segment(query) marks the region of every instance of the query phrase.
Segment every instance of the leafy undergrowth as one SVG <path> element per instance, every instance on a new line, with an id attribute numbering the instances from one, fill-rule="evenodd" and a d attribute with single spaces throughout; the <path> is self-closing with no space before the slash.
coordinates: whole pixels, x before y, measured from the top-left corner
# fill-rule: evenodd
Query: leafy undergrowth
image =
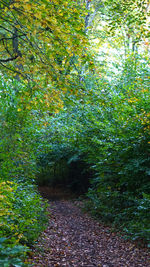
<path id="1" fill-rule="evenodd" d="M 127 241 L 115 233 L 111 231 L 111 228 L 103 225 L 93 219 L 88 215 L 81 212 L 80 206 L 80 202 L 76 201 L 73 202 L 68 200 L 54 200 L 56 201 L 51 201 L 48 209 L 50 214 L 51 214 L 48 227 L 43 233 L 41 237 L 33 251 L 32 257 L 30 257 L 29 262 L 33 264 L 33 267 L 43 267 L 49 266 L 60 267 L 64 266 L 69 267 L 75 267 L 84 266 L 88 267 L 92 266 L 111 267 L 124 267 L 128 266 L 137 267 L 148 267 L 148 248 L 139 248 L 135 243 Z"/>
<path id="2" fill-rule="evenodd" d="M 33 244 L 38 237 L 40 232 L 45 229 L 46 219 L 46 212 L 45 214 L 46 205 L 42 201 L 41 197 L 34 186 L 30 184 L 18 184 L 15 182 L 4 182 L 4 181 L 0 183 L 0 266 L 5 267 L 14 266 L 26 266 L 24 260 L 27 254 L 30 250 L 31 245 Z"/>
<path id="3" fill-rule="evenodd" d="M 150 246 L 150 231 L 149 226 L 150 216 L 149 212 L 150 206 L 150 200 L 149 195 L 143 194 L 143 198 L 139 199 L 129 195 L 130 194 L 121 194 L 118 192 L 112 192 L 108 190 L 107 192 L 102 192 L 97 189 L 94 190 L 90 189 L 87 195 L 89 199 L 85 203 L 84 209 L 89 211 L 91 215 L 95 217 L 99 220 L 110 225 L 116 229 L 122 230 L 124 234 L 124 238 L 130 239 L 134 241 L 136 240 L 140 245 L 143 244 L 148 247 Z"/>
<path id="4" fill-rule="evenodd" d="M 66 103 L 64 110 L 60 111 L 55 117 L 51 116 L 45 132 L 43 130 L 43 140 L 45 140 L 46 149 L 42 148 L 42 152 L 39 157 L 41 172 L 40 182 L 51 184 L 58 182 L 62 184 L 66 184 L 67 187 L 80 189 L 84 188 L 88 190 L 89 204 L 92 214 L 108 223 L 119 226 L 125 231 L 126 235 L 135 240 L 142 239 L 149 243 L 150 237 L 149 221 L 150 197 L 150 95 L 149 84 L 150 72 L 147 57 L 139 56 L 134 55 L 137 63 L 136 68 L 133 62 L 133 54 L 131 53 L 123 64 L 122 72 L 111 80 L 103 77 L 96 81 L 93 75 L 85 77 L 86 87 L 84 93 L 78 97 L 72 96 Z M 66 179 L 69 172 L 70 179 Z M 85 185 L 89 185 L 87 189 Z"/>

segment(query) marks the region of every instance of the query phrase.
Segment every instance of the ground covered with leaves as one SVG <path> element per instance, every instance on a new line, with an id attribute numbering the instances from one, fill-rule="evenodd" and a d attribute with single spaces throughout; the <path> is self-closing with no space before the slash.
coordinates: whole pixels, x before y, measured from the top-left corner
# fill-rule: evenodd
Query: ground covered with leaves
<path id="1" fill-rule="evenodd" d="M 42 235 L 36 246 L 33 250 L 33 254 L 30 260 L 34 267 L 42 266 L 49 267 L 65 266 L 72 267 L 78 267 L 82 266 L 87 267 L 97 266 L 106 267 L 137 267 L 139 266 L 146 267 L 150 266 L 148 259 L 148 249 L 143 247 L 142 249 L 132 242 L 127 241 L 117 234 L 111 231 L 109 227 L 103 225 L 96 221 L 87 214 L 83 213 L 78 202 L 74 202 L 70 200 L 56 200 L 52 199 L 48 209 L 50 216 L 48 227 Z"/>

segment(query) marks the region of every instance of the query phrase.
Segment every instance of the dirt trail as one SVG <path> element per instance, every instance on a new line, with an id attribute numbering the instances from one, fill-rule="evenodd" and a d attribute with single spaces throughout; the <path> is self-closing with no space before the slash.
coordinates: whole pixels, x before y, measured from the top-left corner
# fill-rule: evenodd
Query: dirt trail
<path id="1" fill-rule="evenodd" d="M 83 214 L 78 206 L 70 200 L 54 200 L 50 202 L 49 212 L 51 214 L 49 222 L 49 226 L 43 234 L 42 237 L 34 251 L 31 261 L 34 267 L 64 267 L 62 266 L 71 267 L 92 267 L 96 266 L 105 267 L 145 267 L 149 267 L 150 265 L 148 261 L 148 250 L 144 248 L 139 248 L 133 243 L 125 241 L 115 233 L 110 232 L 109 228 L 102 225 L 88 216 L 87 214 Z"/>

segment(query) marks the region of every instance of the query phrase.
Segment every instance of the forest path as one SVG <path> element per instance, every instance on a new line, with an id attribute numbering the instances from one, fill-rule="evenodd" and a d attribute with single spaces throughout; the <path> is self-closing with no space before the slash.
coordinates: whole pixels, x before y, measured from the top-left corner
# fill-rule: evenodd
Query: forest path
<path id="1" fill-rule="evenodd" d="M 111 232 L 109 227 L 104 226 L 93 219 L 87 214 L 83 214 L 81 210 L 78 206 L 81 203 L 68 200 L 55 200 L 51 201 L 48 210 L 50 214 L 49 224 L 42 236 L 33 252 L 33 255 L 31 261 L 34 267 L 64 267 L 62 266 L 71 267 L 92 267 L 96 266 L 105 267 L 139 267 L 137 266 L 146 267 L 150 266 L 148 262 L 148 250 L 144 248 L 139 248 L 131 242 L 124 240 L 115 233 Z"/>

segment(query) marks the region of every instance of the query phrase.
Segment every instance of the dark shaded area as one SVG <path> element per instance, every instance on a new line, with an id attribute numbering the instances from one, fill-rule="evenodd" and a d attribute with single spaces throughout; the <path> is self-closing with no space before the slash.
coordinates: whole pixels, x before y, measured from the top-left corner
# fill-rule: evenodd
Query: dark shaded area
<path id="1" fill-rule="evenodd" d="M 87 192 L 88 189 L 90 184 L 89 181 L 90 178 L 92 173 L 90 172 L 88 168 L 86 169 L 87 166 L 86 165 L 84 161 L 78 160 L 79 161 L 74 161 L 69 164 L 68 167 L 68 175 L 67 179 L 69 188 L 74 192 L 84 193 Z"/>
<path id="2" fill-rule="evenodd" d="M 40 167 L 40 172 L 37 179 L 38 181 L 38 185 L 41 186 L 47 186 L 55 188 L 56 187 L 60 187 L 61 189 L 68 190 L 78 195 L 83 194 L 87 192 L 90 185 L 90 180 L 92 176 L 92 172 L 85 162 L 80 158 L 76 158 L 76 157 L 72 158 L 72 160 L 68 160 L 67 158 L 62 158 L 56 161 L 49 160 L 47 155 L 47 157 L 40 159 L 39 163 L 38 164 Z"/>

